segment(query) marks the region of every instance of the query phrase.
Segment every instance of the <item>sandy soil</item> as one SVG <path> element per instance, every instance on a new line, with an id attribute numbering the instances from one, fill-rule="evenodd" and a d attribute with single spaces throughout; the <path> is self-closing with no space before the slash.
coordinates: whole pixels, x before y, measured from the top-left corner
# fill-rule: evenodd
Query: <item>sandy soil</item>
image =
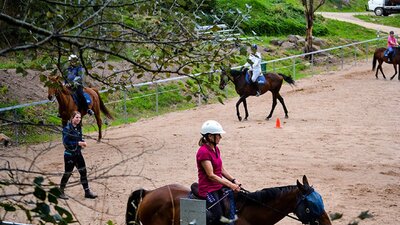
<path id="1" fill-rule="evenodd" d="M 315 76 L 297 81 L 297 87 L 293 88 L 285 84 L 281 91 L 289 110 L 289 119 L 283 119 L 284 113 L 279 103 L 271 121 L 264 120 L 271 106 L 271 93 L 266 94 L 258 98 L 254 97 L 248 99 L 250 116 L 249 121 L 239 122 L 236 117 L 235 106 L 237 98 L 226 101 L 225 105 L 220 104 L 204 105 L 192 110 L 175 112 L 127 125 L 107 129 L 102 144 L 89 139 L 89 146 L 84 152 L 91 179 L 102 177 L 102 173 L 107 172 L 108 177 L 91 181 L 91 188 L 101 196 L 95 200 L 84 199 L 80 185 L 67 188 L 67 194 L 72 198 L 65 202 L 76 215 L 83 225 L 100 225 L 111 219 L 119 225 L 123 224 L 127 198 L 132 191 L 141 188 L 151 189 L 172 183 L 178 183 L 189 186 L 196 178 L 195 154 L 198 147 L 199 131 L 202 122 L 208 119 L 218 120 L 227 132 L 223 137 L 220 146 L 223 156 L 225 166 L 237 179 L 241 180 L 246 189 L 253 191 L 267 187 L 286 185 L 292 185 L 305 174 L 310 182 L 323 197 L 327 213 L 343 213 L 343 219 L 335 220 L 332 224 L 347 224 L 363 211 L 367 210 L 375 216 L 360 223 L 364 225 L 381 224 L 398 224 L 399 219 L 397 214 L 400 210 L 400 142 L 399 138 L 400 124 L 399 106 L 400 102 L 399 84 L 398 80 L 388 81 L 382 79 L 376 80 L 369 62 L 338 72 Z M 34 151 L 50 147 L 49 151 L 38 157 L 37 169 L 47 172 L 63 172 L 63 149 L 60 142 L 22 148 L 5 150 L 10 154 L 24 155 L 28 158 L 38 154 Z M 284 218 L 279 225 L 300 224 L 289 218 Z M 275 120 L 281 118 L 282 129 L 275 128 Z M 78 181 L 79 177 L 76 171 L 70 181 Z M 60 175 L 50 178 L 58 184 Z M 8 217 L 9 220 L 24 222 L 19 218 Z M 24 165 L 18 160 L 12 159 L 13 164 Z M 98 134 L 89 134 L 94 138 Z"/>

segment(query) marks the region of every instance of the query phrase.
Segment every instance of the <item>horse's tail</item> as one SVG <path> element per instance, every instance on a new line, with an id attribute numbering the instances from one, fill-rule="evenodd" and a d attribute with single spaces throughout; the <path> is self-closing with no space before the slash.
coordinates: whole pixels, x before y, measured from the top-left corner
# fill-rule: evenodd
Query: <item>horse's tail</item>
<path id="1" fill-rule="evenodd" d="M 99 98 L 100 108 L 100 109 L 106 116 L 106 117 L 110 119 L 114 119 L 114 118 L 108 110 L 102 100 L 98 90 L 95 88 L 92 89 L 97 93 L 97 94 Z"/>
<path id="2" fill-rule="evenodd" d="M 372 71 L 374 71 L 376 67 L 377 58 L 376 57 L 376 53 L 374 53 L 372 64 Z"/>
<path id="3" fill-rule="evenodd" d="M 129 225 L 134 225 L 139 224 L 137 220 L 137 210 L 139 206 L 139 204 L 145 195 L 146 193 L 147 192 L 143 189 L 139 189 L 131 193 L 127 203 L 126 218 L 126 224 Z"/>
<path id="4" fill-rule="evenodd" d="M 277 73 L 281 76 L 282 76 L 285 81 L 291 85 L 295 85 L 295 83 L 294 79 L 290 76 L 285 75 L 280 73 Z"/>

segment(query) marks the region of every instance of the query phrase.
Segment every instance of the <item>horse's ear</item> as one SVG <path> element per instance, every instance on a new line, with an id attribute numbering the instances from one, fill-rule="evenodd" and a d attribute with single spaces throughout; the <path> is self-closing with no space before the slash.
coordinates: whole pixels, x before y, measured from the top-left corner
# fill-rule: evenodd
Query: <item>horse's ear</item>
<path id="1" fill-rule="evenodd" d="M 305 174 L 303 177 L 303 185 L 305 186 L 309 186 L 309 183 L 307 178 Z"/>
<path id="2" fill-rule="evenodd" d="M 296 181 L 298 189 L 302 192 L 306 191 L 305 190 L 303 186 L 299 181 L 299 180 Z"/>

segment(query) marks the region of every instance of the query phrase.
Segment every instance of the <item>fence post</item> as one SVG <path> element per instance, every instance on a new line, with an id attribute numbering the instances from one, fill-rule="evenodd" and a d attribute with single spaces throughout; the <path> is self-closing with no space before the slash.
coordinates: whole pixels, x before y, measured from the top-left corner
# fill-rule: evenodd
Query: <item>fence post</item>
<path id="1" fill-rule="evenodd" d="M 202 98 L 200 90 L 198 93 L 198 106 L 202 105 L 201 104 L 201 100 Z"/>
<path id="2" fill-rule="evenodd" d="M 127 123 L 127 105 L 126 107 L 127 101 L 127 94 L 125 89 L 123 92 L 124 103 L 123 107 L 124 115 L 124 123 Z"/>
<path id="3" fill-rule="evenodd" d="M 357 63 L 357 54 L 356 51 L 357 53 L 356 49 L 357 49 L 355 45 L 354 46 L 354 67 Z"/>
<path id="4" fill-rule="evenodd" d="M 19 132 L 18 125 L 19 127 L 18 122 L 18 114 L 16 109 L 14 109 L 14 133 L 16 142 L 15 142 L 17 147 L 18 145 L 19 147 Z"/>
<path id="5" fill-rule="evenodd" d="M 314 74 L 314 53 L 311 53 L 311 72 L 313 76 Z"/>
<path id="6" fill-rule="evenodd" d="M 293 58 L 293 72 L 292 70 L 293 79 L 295 79 L 296 73 L 296 60 L 297 59 Z"/>
<path id="7" fill-rule="evenodd" d="M 344 52 L 342 51 L 344 51 L 342 47 L 340 48 L 341 50 L 341 67 L 342 71 L 344 67 Z"/>
<path id="8" fill-rule="evenodd" d="M 159 109 L 159 101 L 158 103 L 159 99 L 159 92 L 158 88 L 159 90 L 158 83 L 154 84 L 156 85 L 156 112 L 158 115 Z"/>

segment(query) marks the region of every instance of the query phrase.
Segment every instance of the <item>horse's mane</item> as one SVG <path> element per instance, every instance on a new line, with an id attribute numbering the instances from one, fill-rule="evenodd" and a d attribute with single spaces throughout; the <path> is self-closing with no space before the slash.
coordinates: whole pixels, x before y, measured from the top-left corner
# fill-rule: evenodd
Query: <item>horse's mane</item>
<path id="1" fill-rule="evenodd" d="M 244 74 L 246 74 L 246 72 L 248 69 L 249 68 L 244 68 L 243 71 L 239 70 L 232 69 L 231 68 L 230 73 L 233 77 L 237 77 L 240 76 Z"/>
<path id="2" fill-rule="evenodd" d="M 265 203 L 272 200 L 276 199 L 276 198 L 293 191 L 298 188 L 296 185 L 291 185 L 289 186 L 285 186 L 268 188 L 264 188 L 264 189 L 253 192 L 246 193 L 242 193 L 240 197 L 244 198 L 245 199 L 250 200 L 255 203 Z"/>

